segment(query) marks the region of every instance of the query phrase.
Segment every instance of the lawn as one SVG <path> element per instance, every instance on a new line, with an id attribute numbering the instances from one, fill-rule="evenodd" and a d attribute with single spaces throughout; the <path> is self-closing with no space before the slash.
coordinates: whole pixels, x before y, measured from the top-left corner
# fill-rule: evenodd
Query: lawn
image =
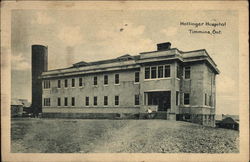
<path id="1" fill-rule="evenodd" d="M 128 153 L 239 153 L 239 131 L 217 128 L 210 128 L 195 124 L 179 121 L 157 120 L 101 120 L 47 119 L 15 119 L 11 121 L 11 151 L 16 152 L 29 153 L 27 152 L 38 153 L 98 153 L 96 152 L 121 153 L 125 152 Z"/>

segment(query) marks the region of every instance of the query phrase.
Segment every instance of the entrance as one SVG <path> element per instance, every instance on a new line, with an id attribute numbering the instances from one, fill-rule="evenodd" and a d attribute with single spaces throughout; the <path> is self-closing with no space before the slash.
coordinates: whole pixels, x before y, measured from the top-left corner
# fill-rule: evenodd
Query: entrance
<path id="1" fill-rule="evenodd" d="M 159 91 L 157 92 L 146 92 L 148 97 L 147 96 L 148 101 L 148 105 L 158 105 L 158 111 L 166 111 L 171 108 L 171 91 Z"/>

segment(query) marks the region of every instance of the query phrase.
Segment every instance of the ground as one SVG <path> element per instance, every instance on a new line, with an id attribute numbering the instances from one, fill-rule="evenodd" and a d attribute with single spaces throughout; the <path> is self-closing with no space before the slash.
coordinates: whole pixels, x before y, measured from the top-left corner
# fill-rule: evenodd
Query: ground
<path id="1" fill-rule="evenodd" d="M 128 153 L 239 153 L 239 131 L 219 128 L 212 128 L 190 123 L 178 121 L 158 120 L 96 120 L 52 119 L 30 119 L 15 119 L 11 121 L 11 146 L 12 152 L 20 152 L 25 153 L 29 152 L 40 153 L 92 153 L 100 152 L 119 153 L 127 152 Z"/>

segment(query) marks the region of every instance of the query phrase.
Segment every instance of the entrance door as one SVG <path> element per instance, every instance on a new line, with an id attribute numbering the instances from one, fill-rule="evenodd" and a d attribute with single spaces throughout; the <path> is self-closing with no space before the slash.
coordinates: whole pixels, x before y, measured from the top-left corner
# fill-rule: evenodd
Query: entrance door
<path id="1" fill-rule="evenodd" d="M 166 111 L 171 108 L 171 91 L 162 91 L 158 92 L 148 92 L 148 105 L 158 105 L 158 111 Z"/>

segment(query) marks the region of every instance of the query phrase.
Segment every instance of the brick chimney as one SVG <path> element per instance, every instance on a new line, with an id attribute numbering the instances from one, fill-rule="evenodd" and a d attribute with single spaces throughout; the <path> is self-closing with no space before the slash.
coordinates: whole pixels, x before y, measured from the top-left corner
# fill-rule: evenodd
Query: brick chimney
<path id="1" fill-rule="evenodd" d="M 171 47 L 171 43 L 169 42 L 164 42 L 166 43 L 161 43 L 157 44 L 157 51 L 169 50 Z"/>

